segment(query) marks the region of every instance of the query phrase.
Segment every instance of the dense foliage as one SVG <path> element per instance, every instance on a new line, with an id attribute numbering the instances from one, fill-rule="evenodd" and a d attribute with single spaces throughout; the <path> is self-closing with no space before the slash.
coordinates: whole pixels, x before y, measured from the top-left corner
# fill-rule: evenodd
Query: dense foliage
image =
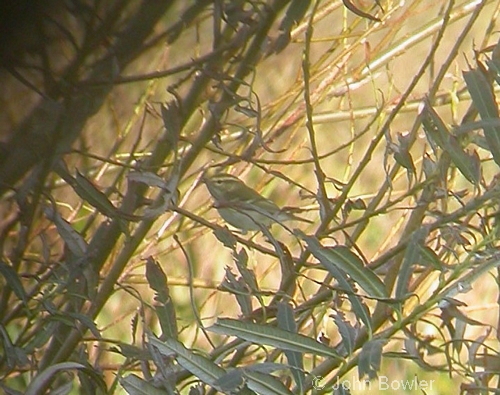
<path id="1" fill-rule="evenodd" d="M 6 9 L 3 26 L 6 39 L 1 49 L 4 110 L 0 162 L 0 386 L 6 394 L 87 393 L 171 394 L 176 393 L 357 393 L 382 391 L 444 393 L 446 384 L 463 393 L 494 392 L 499 384 L 498 291 L 500 256 L 498 252 L 500 121 L 496 98 L 500 77 L 500 46 L 495 38 L 499 4 L 493 1 L 307 1 L 303 0 L 125 1 L 72 0 L 64 2 L 18 2 Z M 250 191 L 226 174 L 233 174 L 256 192 Z"/>

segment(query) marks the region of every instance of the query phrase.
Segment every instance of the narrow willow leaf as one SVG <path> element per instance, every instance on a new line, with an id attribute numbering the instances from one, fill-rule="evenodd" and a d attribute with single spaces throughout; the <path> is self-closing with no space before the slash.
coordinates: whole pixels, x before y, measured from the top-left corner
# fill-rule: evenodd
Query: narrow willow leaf
<path id="1" fill-rule="evenodd" d="M 246 366 L 245 366 L 244 370 L 250 370 L 262 373 L 267 373 L 265 374 L 273 373 L 279 371 L 285 371 L 289 370 L 289 365 L 287 364 L 282 363 L 266 362 L 260 362 L 257 364 Z"/>
<path id="2" fill-rule="evenodd" d="M 147 342 L 145 346 L 150 355 L 150 359 L 156 367 L 157 371 L 157 377 L 159 382 L 165 384 L 165 388 L 170 388 L 175 385 L 175 381 L 174 377 L 178 367 L 174 368 L 174 360 L 175 354 L 172 352 L 170 356 L 165 350 L 161 351 L 157 348 L 150 342 Z M 149 339 L 152 335 L 148 330 L 147 334 Z"/>
<path id="3" fill-rule="evenodd" d="M 423 157 L 422 168 L 423 170 L 427 180 L 434 176 L 436 173 L 437 167 L 436 163 L 432 160 L 428 154 L 424 154 L 426 155 Z"/>
<path id="4" fill-rule="evenodd" d="M 214 386 L 217 380 L 227 373 L 220 367 L 208 359 L 200 355 L 194 353 L 177 340 L 169 338 L 164 342 L 150 335 L 149 342 L 158 349 L 160 353 L 169 356 L 175 353 L 176 360 L 182 367 L 190 372 L 199 379 L 210 386 Z"/>
<path id="5" fill-rule="evenodd" d="M 169 291 L 167 283 L 167 278 L 164 272 L 160 266 L 153 258 L 154 257 L 149 256 L 146 260 L 146 278 L 150 287 L 156 292 L 157 296 L 156 295 L 157 300 L 162 303 L 166 303 L 169 299 Z"/>
<path id="6" fill-rule="evenodd" d="M 278 311 L 277 313 L 278 327 L 285 330 L 293 333 L 297 333 L 297 326 L 294 317 L 294 313 L 292 307 L 287 303 L 280 302 L 277 306 Z"/>
<path id="7" fill-rule="evenodd" d="M 495 81 L 500 85 L 500 61 L 498 60 L 492 59 L 494 60 L 486 60 L 486 64 L 488 65 L 489 70 L 493 72 Z"/>
<path id="8" fill-rule="evenodd" d="M 224 246 L 233 250 L 237 249 L 236 248 L 237 241 L 233 234 L 225 227 L 221 228 L 222 227 L 218 227 L 213 230 L 214 234 L 219 241 L 223 243 Z"/>
<path id="9" fill-rule="evenodd" d="M 483 353 L 479 353 L 480 348 L 482 348 L 489 337 L 492 329 L 493 328 L 489 327 L 486 333 L 475 339 L 471 343 L 468 347 L 467 352 L 468 350 L 469 360 L 473 368 L 477 367 L 476 363 L 482 354 Z M 478 365 L 481 367 L 486 368 L 486 367 L 490 368 L 492 365 Z M 496 355 L 494 359 L 498 367 L 498 359 Z"/>
<path id="10" fill-rule="evenodd" d="M 222 283 L 220 284 L 219 289 L 234 294 L 242 312 L 246 316 L 252 313 L 252 307 L 250 290 L 242 278 L 238 278 L 231 272 L 230 268 L 226 267 L 226 275 Z"/>
<path id="11" fill-rule="evenodd" d="M 6 282 L 6 286 L 11 288 L 15 295 L 22 301 L 25 306 L 27 306 L 28 297 L 24 289 L 20 279 L 16 271 L 9 265 L 2 261 L 0 261 L 0 274 L 5 278 Z"/>
<path id="12" fill-rule="evenodd" d="M 499 118 L 499 113 L 493 90 L 492 84 L 488 80 L 481 70 L 475 69 L 462 73 L 473 102 L 479 113 L 482 120 L 495 119 Z M 489 146 L 488 148 L 492 154 L 495 162 L 500 166 L 500 127 L 486 126 L 483 129 L 487 141 Z"/>
<path id="13" fill-rule="evenodd" d="M 238 393 L 244 384 L 244 373 L 242 369 L 239 368 L 231 370 L 217 380 L 214 384 L 215 387 L 220 388 L 221 391 L 225 393 Z"/>
<path id="14" fill-rule="evenodd" d="M 386 341 L 382 339 L 376 339 L 367 342 L 364 344 L 359 355 L 358 373 L 360 380 L 366 375 L 370 380 L 376 378 L 381 365 L 382 351 L 384 345 Z"/>
<path id="15" fill-rule="evenodd" d="M 427 265 L 429 265 L 433 267 L 437 270 L 443 271 L 445 268 L 445 266 L 434 251 L 429 247 L 420 245 L 420 252 L 422 260 L 422 264 Z"/>
<path id="16" fill-rule="evenodd" d="M 395 144 L 391 145 L 394 152 L 394 157 L 397 163 L 408 170 L 412 173 L 415 173 L 416 171 L 412 157 L 409 151 L 410 145 L 410 135 L 404 135 L 399 132 L 398 137 L 399 145 Z"/>
<path id="17" fill-rule="evenodd" d="M 285 16 L 282 20 L 279 29 L 282 31 L 291 31 L 294 26 L 297 25 L 304 16 L 311 3 L 311 0 L 292 0 L 289 6 L 286 11 Z"/>
<path id="18" fill-rule="evenodd" d="M 355 328 L 348 322 L 347 322 L 339 312 L 332 316 L 332 317 L 339 330 L 342 340 L 342 345 L 345 349 L 347 355 L 351 355 L 355 348 L 356 332 Z"/>
<path id="19" fill-rule="evenodd" d="M 167 395 L 171 392 L 158 388 L 146 381 L 133 374 L 129 374 L 126 378 L 120 378 L 119 381 L 122 386 L 127 392 L 130 395 Z"/>
<path id="20" fill-rule="evenodd" d="M 311 353 L 315 355 L 320 355 L 327 356 L 338 359 L 341 359 L 335 350 L 313 339 L 303 335 L 289 332 L 279 328 L 231 319 L 218 319 L 216 324 L 207 329 L 213 332 L 230 336 L 236 336 L 245 340 L 258 344 L 267 345 L 285 350 L 290 350 L 305 353 Z"/>
<path id="21" fill-rule="evenodd" d="M 290 350 L 284 350 L 285 355 L 290 366 L 291 372 L 299 390 L 299 393 L 304 393 L 305 383 L 305 377 L 302 353 Z M 293 333 L 297 333 L 297 327 L 294 316 L 294 312 L 291 306 L 287 303 L 278 303 L 277 307 L 278 311 L 277 315 L 278 327 Z"/>
<path id="22" fill-rule="evenodd" d="M 427 99 L 422 114 L 422 124 L 427 135 L 430 141 L 434 141 L 442 150 L 448 153 L 453 163 L 464 176 L 467 180 L 476 185 L 479 183 L 481 176 L 481 170 L 479 158 L 475 152 L 470 155 L 466 153 L 455 136 L 450 133 L 448 128 L 437 113 L 431 106 Z"/>
<path id="23" fill-rule="evenodd" d="M 111 347 L 110 350 L 117 353 L 122 355 L 127 358 L 132 358 L 143 361 L 151 360 L 151 356 L 147 348 L 145 349 L 122 342 L 118 342 L 116 347 Z"/>
<path id="24" fill-rule="evenodd" d="M 364 265 L 360 258 L 351 251 L 346 246 L 324 247 L 320 244 L 317 238 L 304 235 L 301 237 L 308 243 L 308 248 L 315 257 L 325 266 L 334 265 L 352 278 L 370 297 L 381 298 L 386 298 L 387 294 L 385 286 L 378 276 L 370 269 Z"/>
<path id="25" fill-rule="evenodd" d="M 4 364 L 9 367 L 23 366 L 30 363 L 25 350 L 21 348 L 14 346 L 12 341 L 4 326 L 0 325 L 0 341 L 2 345 L 2 359 L 4 360 Z"/>
<path id="26" fill-rule="evenodd" d="M 405 250 L 405 254 L 402 262 L 397 281 L 395 294 L 397 300 L 402 300 L 406 297 L 408 290 L 408 285 L 413 270 L 413 266 L 419 259 L 421 252 L 421 248 L 420 246 L 427 235 L 429 229 L 423 228 L 414 233 Z"/>
<path id="27" fill-rule="evenodd" d="M 113 217 L 116 215 L 117 211 L 116 207 L 112 204 L 105 194 L 102 192 L 91 182 L 78 171 L 77 170 L 76 175 L 75 182 L 73 186 L 76 193 L 84 200 L 103 214 L 109 217 Z"/>
<path id="28" fill-rule="evenodd" d="M 476 151 L 474 151 L 469 155 L 465 152 L 456 138 L 450 134 L 447 152 L 448 152 L 453 163 L 459 170 L 464 176 L 467 180 L 476 185 L 480 182 L 481 176 L 481 171 L 480 160 L 478 155 Z"/>
<path id="29" fill-rule="evenodd" d="M 58 312 L 57 314 L 61 316 L 65 315 L 79 321 L 90 330 L 93 335 L 98 339 L 101 339 L 101 335 L 96 325 L 89 316 L 83 314 L 70 312 L 66 312 L 62 314 Z"/>
<path id="30" fill-rule="evenodd" d="M 36 349 L 42 348 L 53 336 L 58 326 L 58 323 L 54 321 L 50 322 L 45 322 L 43 326 L 36 333 L 30 340 L 27 344 L 22 347 L 28 353 L 32 353 Z"/>
<path id="31" fill-rule="evenodd" d="M 55 224 L 59 234 L 64 241 L 71 252 L 77 257 L 81 257 L 85 256 L 87 252 L 88 246 L 85 240 L 80 233 L 75 230 L 69 222 L 62 218 L 58 212 L 51 207 L 44 207 L 44 212 L 47 218 Z"/>
<path id="32" fill-rule="evenodd" d="M 234 251 L 233 254 L 234 261 L 241 275 L 240 281 L 244 283 L 245 286 L 252 291 L 253 291 L 256 296 L 260 295 L 259 285 L 255 275 L 254 271 L 248 268 L 248 255 L 245 249 L 241 249 L 238 251 Z"/>
<path id="33" fill-rule="evenodd" d="M 158 318 L 162 332 L 162 337 L 169 337 L 177 339 L 178 335 L 178 331 L 176 314 L 175 307 L 173 304 L 172 299 L 170 299 L 164 304 L 155 306 L 155 311 L 158 317 Z"/>
<path id="34" fill-rule="evenodd" d="M 448 138 L 450 133 L 447 127 L 437 113 L 432 107 L 428 99 L 425 99 L 424 106 L 421 115 L 422 121 L 422 125 L 430 143 L 435 153 L 438 145 L 442 150 L 447 150 Z"/>
<path id="35" fill-rule="evenodd" d="M 254 391 L 258 394 L 263 395 L 290 395 L 294 394 L 277 379 L 273 376 L 255 371 L 245 370 L 244 375 L 246 379 L 246 383 L 249 388 Z"/>
<path id="36" fill-rule="evenodd" d="M 308 248 L 320 262 L 331 274 L 336 280 L 342 289 L 347 295 L 351 303 L 353 312 L 355 313 L 357 318 L 363 322 L 371 333 L 372 329 L 370 312 L 352 287 L 345 272 L 332 263 L 330 257 L 323 253 L 327 250 L 327 249 L 320 245 L 316 238 L 310 237 L 299 231 L 298 230 L 297 235 L 309 242 L 310 241 Z"/>
<path id="37" fill-rule="evenodd" d="M 34 377 L 30 384 L 26 390 L 25 395 L 35 395 L 46 392 L 41 390 L 52 380 L 54 376 L 61 371 L 64 371 L 76 369 L 83 369 L 87 371 L 92 370 L 87 368 L 83 365 L 78 363 L 72 362 L 65 362 L 56 364 L 50 366 Z"/>
<path id="38" fill-rule="evenodd" d="M 163 104 L 161 106 L 161 113 L 164 124 L 166 131 L 165 135 L 163 138 L 167 143 L 166 147 L 169 153 L 172 151 L 176 152 L 177 150 L 178 143 L 181 130 L 181 117 L 180 115 L 182 112 L 179 105 L 177 101 L 170 101 L 167 105 Z"/>

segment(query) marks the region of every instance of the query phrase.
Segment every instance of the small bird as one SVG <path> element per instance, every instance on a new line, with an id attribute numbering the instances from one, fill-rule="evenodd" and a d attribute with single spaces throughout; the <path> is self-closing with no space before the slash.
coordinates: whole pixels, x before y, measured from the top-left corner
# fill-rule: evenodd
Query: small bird
<path id="1" fill-rule="evenodd" d="M 261 226 L 268 228 L 275 222 L 280 223 L 291 220 L 297 220 L 312 223 L 311 221 L 294 215 L 280 208 L 272 201 L 264 197 L 248 186 L 238 178 L 229 174 L 221 173 L 209 177 L 205 176 L 203 179 L 207 187 L 215 202 L 214 206 L 225 221 L 236 228 L 240 229 L 244 232 L 261 230 Z"/>

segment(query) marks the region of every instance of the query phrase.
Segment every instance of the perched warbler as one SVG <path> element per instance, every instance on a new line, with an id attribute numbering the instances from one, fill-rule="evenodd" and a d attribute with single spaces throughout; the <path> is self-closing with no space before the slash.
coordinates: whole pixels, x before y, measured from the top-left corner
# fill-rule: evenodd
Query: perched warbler
<path id="1" fill-rule="evenodd" d="M 260 230 L 262 226 L 268 228 L 275 222 L 281 223 L 290 220 L 298 220 L 308 222 L 312 222 L 296 216 L 281 209 L 275 203 L 261 195 L 236 177 L 229 174 L 222 173 L 211 176 L 204 176 L 204 181 L 215 202 L 214 206 L 225 221 L 231 225 L 243 231 L 243 232 Z"/>

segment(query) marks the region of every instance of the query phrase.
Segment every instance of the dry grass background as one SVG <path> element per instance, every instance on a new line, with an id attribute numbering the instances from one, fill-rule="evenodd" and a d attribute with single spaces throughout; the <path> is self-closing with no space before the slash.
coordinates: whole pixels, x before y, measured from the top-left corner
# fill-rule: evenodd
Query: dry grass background
<path id="1" fill-rule="evenodd" d="M 338 1 L 321 1 L 311 45 L 311 86 L 315 135 L 322 168 L 328 177 L 341 185 L 349 181 L 366 154 L 367 149 L 427 57 L 438 32 L 448 1 L 389 1 L 381 1 L 385 13 L 368 1 L 355 2 L 360 8 L 378 15 L 383 22 L 369 21 L 350 12 Z M 134 343 L 129 325 L 143 302 L 152 303 L 154 295 L 145 277 L 145 258 L 154 256 L 168 277 L 171 296 L 176 310 L 182 343 L 200 350 L 211 348 L 195 319 L 192 303 L 205 327 L 211 325 L 221 316 L 238 317 L 240 310 L 232 294 L 218 290 L 227 266 L 236 271 L 231 251 L 223 247 L 209 228 L 171 211 L 158 217 L 119 278 L 116 291 L 95 320 L 105 342 L 86 336 L 90 360 L 99 360 L 108 382 L 112 382 L 124 358 L 108 351 L 113 341 Z M 302 60 L 307 16 L 291 31 L 292 43 L 279 54 L 270 56 L 258 64 L 253 74 L 252 88 L 262 107 L 262 133 L 273 153 L 259 147 L 251 161 L 237 160 L 227 170 L 238 175 L 254 188 L 280 205 L 304 208 L 304 216 L 316 222 L 312 225 L 292 224 L 311 235 L 319 224 L 318 204 L 313 200 L 305 198 L 306 190 L 316 192 L 317 185 L 305 121 Z M 109 198 L 117 204 L 128 186 L 124 177 L 115 181 L 133 149 L 136 160 L 147 157 L 163 132 L 163 121 L 158 114 L 159 104 L 173 99 L 167 90 L 182 74 L 169 77 L 120 85 L 113 88 L 102 107 L 86 124 L 73 149 L 65 158 L 71 173 L 78 169 L 103 190 L 113 186 Z M 223 225 L 199 176 L 204 166 L 225 162 L 228 153 L 235 155 L 243 153 L 253 137 L 241 128 L 252 127 L 255 119 L 230 110 L 220 136 L 220 149 L 211 143 L 198 155 L 178 185 L 182 208 L 212 222 Z M 484 7 L 469 33 L 458 48 L 435 97 L 443 100 L 434 107 L 448 124 L 459 124 L 469 105 L 461 73 L 474 63 L 474 51 L 496 44 L 498 1 L 484 1 Z M 456 1 L 452 7 L 452 16 L 443 38 L 423 77 L 411 92 L 405 106 L 394 116 L 389 132 L 395 142 L 399 133 L 408 133 L 416 123 L 419 102 L 428 94 L 443 63 L 447 61 L 457 40 L 480 1 Z M 182 65 L 211 51 L 212 14 L 207 10 L 171 47 L 162 40 L 121 72 L 126 75 L 143 74 Z M 372 218 L 360 232 L 355 244 L 369 263 L 398 243 L 415 201 L 408 195 L 390 211 Z M 380 191 L 387 179 L 386 165 L 392 169 L 395 163 L 391 155 L 386 158 L 386 141 L 383 137 L 348 195 L 350 199 L 362 198 L 367 204 Z M 89 222 L 96 211 L 80 199 L 73 189 L 54 175 L 50 181 L 60 213 L 80 231 L 87 226 L 86 235 L 92 235 L 104 218 Z M 497 328 L 498 308 L 496 302 L 498 287 L 493 276 L 484 275 L 473 291 L 459 298 L 467 303 L 465 310 L 470 317 Z M 418 377 L 437 381 L 436 389 L 426 394 L 458 393 L 462 379 L 448 378 L 443 373 L 425 372 L 402 358 L 385 358 L 380 373 L 393 379 Z M 8 80 L 3 91 L 2 137 L 19 125 L 37 97 L 17 82 Z M 266 304 L 279 287 L 280 267 L 276 257 L 249 248 L 248 266 L 255 271 Z M 26 254 L 36 260 L 48 244 L 54 259 L 63 249 L 56 227 L 41 216 Z M 338 331 L 329 319 L 327 306 L 317 306 L 314 316 L 300 329 L 311 337 L 324 330 L 334 345 L 339 339 Z M 206 101 L 202 102 L 182 132 L 180 151 L 181 160 L 210 110 Z M 309 259 L 312 267 L 303 271 L 295 303 L 300 304 L 316 292 L 319 286 L 309 279 L 323 280 L 325 274 Z M 302 251 L 297 239 L 279 226 L 273 226 L 273 236 L 288 246 L 293 256 L 298 257 Z M 411 150 L 417 169 L 416 177 L 421 177 L 421 157 L 428 144 L 423 131 L 419 130 Z M 393 190 L 385 195 L 393 199 L 408 192 L 407 172 L 401 168 L 393 181 Z M 154 28 L 158 33 L 171 24 L 188 5 L 176 1 L 176 8 Z M 102 280 L 128 241 L 123 237 L 113 251 L 100 275 Z M 457 175 L 451 188 L 475 194 L 472 186 Z M 495 163 L 484 161 L 483 174 L 488 184 L 497 172 Z M 154 312 L 145 308 L 146 323 L 155 331 L 159 330 Z M 326 182 L 328 197 L 334 200 L 341 194 L 333 182 Z M 341 232 L 323 241 L 327 245 L 348 242 Z M 385 351 L 403 351 L 397 336 Z M 263 235 L 256 234 L 251 241 L 270 248 Z M 215 82 L 204 94 L 209 97 L 220 95 Z M 467 335 L 472 338 L 485 332 L 469 325 Z M 414 44 L 410 41 L 428 29 L 432 29 Z M 189 87 L 189 82 L 178 90 L 182 98 Z M 173 168 L 167 163 L 159 174 L 167 174 Z M 185 254 L 173 238 L 175 233 L 185 249 Z M 353 211 L 348 220 L 359 217 L 364 213 Z M 274 176 L 270 172 L 278 172 L 294 182 Z M 435 334 L 435 328 L 429 326 L 420 330 Z M 61 58 L 70 51 L 61 46 Z M 495 333 L 491 333 L 491 343 L 496 347 Z M 193 268 L 192 279 L 188 274 L 188 264 Z M 254 308 L 259 308 L 258 299 L 253 298 Z M 285 122 L 291 122 L 289 127 L 280 130 Z M 140 370 L 138 364 L 128 371 Z M 279 33 L 276 26 L 270 35 Z M 16 333 L 15 325 L 8 330 Z"/>

